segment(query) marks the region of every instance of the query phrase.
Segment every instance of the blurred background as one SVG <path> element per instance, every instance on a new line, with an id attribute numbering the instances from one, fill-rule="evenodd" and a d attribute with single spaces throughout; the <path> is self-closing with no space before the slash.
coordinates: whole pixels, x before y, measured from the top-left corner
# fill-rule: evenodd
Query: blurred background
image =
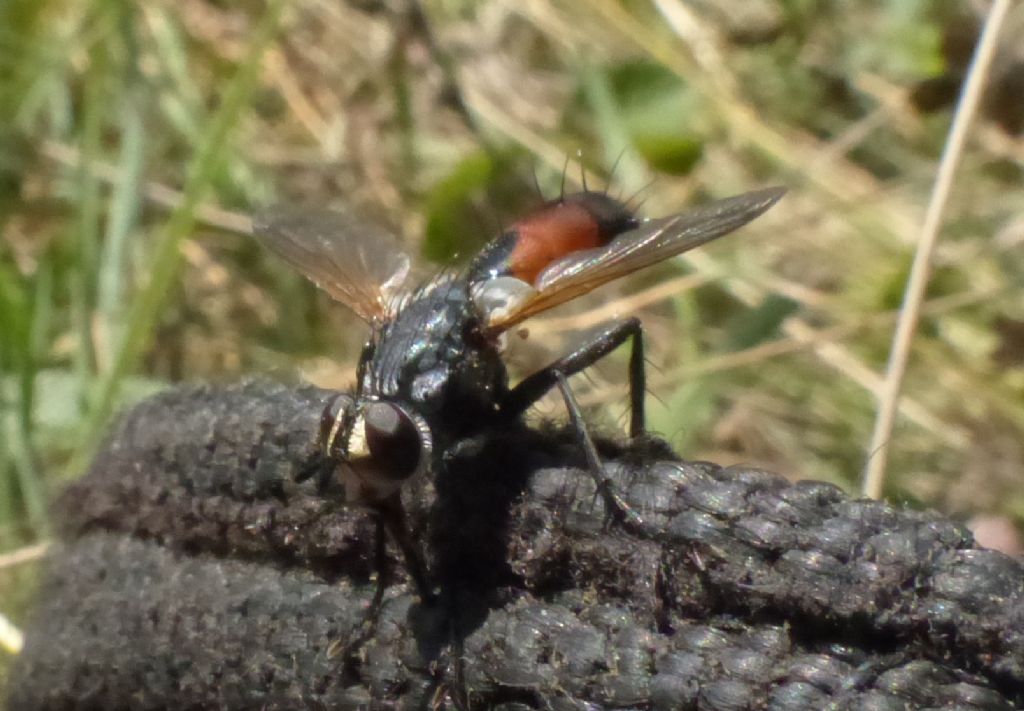
<path id="1" fill-rule="evenodd" d="M 239 232 L 252 210 L 275 203 L 356 208 L 391 227 L 423 261 L 440 267 L 464 258 L 545 197 L 580 188 L 582 177 L 653 216 L 769 184 L 790 187 L 785 200 L 746 229 L 690 256 L 654 267 L 528 324 L 530 336 L 511 356 L 518 374 L 540 367 L 616 315 L 639 313 L 647 327 L 650 423 L 687 457 L 759 465 L 792 477 L 821 479 L 858 491 L 895 319 L 959 88 L 988 5 L 984 2 L 773 0 L 422 0 L 302 0 L 283 2 L 200 0 L 8 0 L 0 11 L 0 614 L 20 624 L 34 591 L 39 554 L 52 532 L 46 503 L 62 484 L 83 472 L 118 409 L 179 382 L 232 382 L 254 375 L 347 388 L 366 329 L 359 320 Z M 997 528 L 1009 551 L 1024 519 L 1024 49 L 1024 8 L 1018 7 L 1007 28 L 950 202 L 894 433 L 886 496 Z M 573 382 L 604 432 L 623 431 L 626 352 Z M 564 417 L 557 402 L 540 406 L 538 416 Z"/>

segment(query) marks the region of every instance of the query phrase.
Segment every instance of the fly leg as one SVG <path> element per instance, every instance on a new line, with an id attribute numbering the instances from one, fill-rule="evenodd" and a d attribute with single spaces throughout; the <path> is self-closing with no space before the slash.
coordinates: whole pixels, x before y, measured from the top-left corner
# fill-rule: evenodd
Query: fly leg
<path id="1" fill-rule="evenodd" d="M 386 551 L 386 537 L 389 533 L 400 549 L 419 592 L 426 602 L 430 599 L 429 587 L 421 553 L 409 536 L 405 513 L 398 492 L 373 507 L 376 514 L 375 551 L 375 562 L 377 567 L 379 583 L 375 596 L 375 601 L 382 597 L 389 578 L 389 569 Z M 326 494 L 333 483 L 335 466 L 324 454 L 308 464 L 296 475 L 295 480 L 300 483 L 315 477 L 318 492 L 322 495 Z"/>
<path id="2" fill-rule="evenodd" d="M 645 434 L 644 398 L 645 392 L 645 369 L 642 326 L 638 318 L 630 318 L 614 325 L 587 343 L 543 369 L 527 377 L 508 393 L 501 406 L 502 411 L 518 417 L 558 384 L 558 372 L 570 377 L 593 365 L 628 340 L 632 341 L 628 368 L 630 408 L 630 437 L 635 438 Z"/>
<path id="3" fill-rule="evenodd" d="M 604 472 L 600 458 L 582 415 L 582 411 L 571 389 L 566 374 L 555 370 L 556 385 L 560 390 L 570 415 L 571 421 L 587 460 L 588 469 L 595 482 L 598 491 L 604 499 L 606 509 L 621 522 L 634 529 L 642 529 L 644 525 L 643 519 L 625 501 L 615 490 L 614 485 Z"/>
<path id="4" fill-rule="evenodd" d="M 377 583 L 374 595 L 361 625 L 361 631 L 343 647 L 339 643 L 328 650 L 328 658 L 334 657 L 338 648 L 344 649 L 342 657 L 346 665 L 355 664 L 356 655 L 361 648 L 375 633 L 383 603 L 385 591 L 389 584 L 391 575 L 390 565 L 387 555 L 386 534 L 383 516 L 376 516 L 377 523 L 375 533 L 375 561 L 377 576 Z"/>
<path id="5" fill-rule="evenodd" d="M 411 537 L 404 508 L 401 502 L 400 496 L 398 491 L 377 505 L 379 515 L 384 527 L 398 546 L 421 599 L 426 604 L 431 604 L 434 600 L 434 596 L 426 570 L 422 550 Z"/>
<path id="6" fill-rule="evenodd" d="M 359 633 L 344 648 L 344 659 L 346 664 L 352 664 L 359 649 L 374 635 L 382 606 L 385 592 L 391 580 L 391 568 L 387 553 L 386 539 L 389 534 L 399 546 L 422 601 L 426 604 L 431 604 L 435 598 L 429 585 L 421 551 L 410 538 L 404 510 L 399 495 L 396 493 L 375 507 L 377 525 L 375 533 L 375 560 L 377 572 L 377 586 Z"/>
<path id="7" fill-rule="evenodd" d="M 528 377 L 510 391 L 502 405 L 502 410 L 517 417 L 555 386 L 560 390 L 587 461 L 588 469 L 607 508 L 619 521 L 636 528 L 643 528 L 643 520 L 614 490 L 612 482 L 605 476 L 599 455 L 583 418 L 582 411 L 568 383 L 568 377 L 592 365 L 629 339 L 632 345 L 629 363 L 630 406 L 631 413 L 630 435 L 635 438 L 645 433 L 644 410 L 645 378 L 642 333 L 642 327 L 638 319 L 630 318 L 613 326 L 590 342 L 545 368 Z"/>

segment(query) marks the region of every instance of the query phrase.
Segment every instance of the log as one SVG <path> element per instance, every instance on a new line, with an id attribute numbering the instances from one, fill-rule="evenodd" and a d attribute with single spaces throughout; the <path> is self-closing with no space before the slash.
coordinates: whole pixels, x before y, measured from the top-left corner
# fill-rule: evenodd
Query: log
<path id="1" fill-rule="evenodd" d="M 607 513 L 570 431 L 549 425 L 487 433 L 453 448 L 444 476 L 410 482 L 403 493 L 413 536 L 423 547 L 439 596 L 432 603 L 419 600 L 396 550 L 388 548 L 386 566 L 379 560 L 374 512 L 340 505 L 337 493 L 305 475 L 329 468 L 314 443 L 327 391 L 250 382 L 231 387 L 184 387 L 146 400 L 123 417 L 88 471 L 55 504 L 61 541 L 52 548 L 38 604 L 9 683 L 9 709 L 346 709 L 350 708 L 653 709 L 1010 709 L 1024 704 L 1024 564 L 976 546 L 967 530 L 939 515 L 850 498 L 830 484 L 788 481 L 757 469 L 681 461 L 655 438 L 628 444 L 600 440 L 607 477 L 641 520 L 623 524 Z M 373 604 L 380 581 L 384 599 Z"/>

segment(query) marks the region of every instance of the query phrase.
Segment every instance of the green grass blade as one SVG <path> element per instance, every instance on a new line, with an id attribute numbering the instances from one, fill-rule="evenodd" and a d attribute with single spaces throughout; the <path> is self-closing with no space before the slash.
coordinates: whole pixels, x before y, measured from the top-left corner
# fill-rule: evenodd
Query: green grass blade
<path id="1" fill-rule="evenodd" d="M 196 209 L 207 194 L 214 178 L 225 160 L 230 143 L 229 136 L 241 110 L 247 103 L 252 93 L 264 51 L 277 31 L 281 11 L 286 3 L 279 0 L 271 4 L 254 33 L 244 60 L 225 90 L 222 103 L 206 125 L 194 160 L 188 172 L 181 202 L 171 214 L 159 237 L 151 259 L 150 282 L 134 300 L 127 320 L 124 338 L 109 370 L 99 381 L 83 430 L 83 436 L 70 463 L 71 472 L 81 471 L 91 457 L 100 434 L 113 410 L 122 378 L 135 368 L 150 338 L 168 294 L 179 273 L 181 243 L 194 227 L 196 219 Z"/>
<path id="2" fill-rule="evenodd" d="M 114 353 L 123 335 L 121 317 L 124 312 L 125 297 L 123 280 L 127 242 L 141 209 L 141 187 L 144 162 L 144 132 L 136 95 L 130 92 L 129 98 L 121 108 L 121 152 L 118 166 L 120 178 L 114 186 L 107 221 L 104 245 L 99 264 L 97 306 L 103 326 L 101 336 L 105 353 Z"/>

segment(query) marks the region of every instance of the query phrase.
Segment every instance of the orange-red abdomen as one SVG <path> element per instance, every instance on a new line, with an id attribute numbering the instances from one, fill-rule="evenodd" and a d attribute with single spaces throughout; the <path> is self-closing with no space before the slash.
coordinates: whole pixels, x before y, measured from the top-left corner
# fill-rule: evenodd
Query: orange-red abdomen
<path id="1" fill-rule="evenodd" d="M 566 256 L 579 251 L 603 246 L 616 236 L 637 226 L 638 222 L 626 206 L 602 193 L 582 192 L 549 203 L 516 224 L 487 246 L 474 261 L 471 271 L 471 282 L 499 276 L 511 276 L 530 284 L 552 263 Z"/>
<path id="2" fill-rule="evenodd" d="M 517 233 L 509 261 L 510 275 L 532 284 L 540 272 L 553 262 L 576 251 L 598 247 L 603 244 L 599 223 L 580 203 L 562 203 L 550 206 L 520 222 L 512 229 Z"/>

